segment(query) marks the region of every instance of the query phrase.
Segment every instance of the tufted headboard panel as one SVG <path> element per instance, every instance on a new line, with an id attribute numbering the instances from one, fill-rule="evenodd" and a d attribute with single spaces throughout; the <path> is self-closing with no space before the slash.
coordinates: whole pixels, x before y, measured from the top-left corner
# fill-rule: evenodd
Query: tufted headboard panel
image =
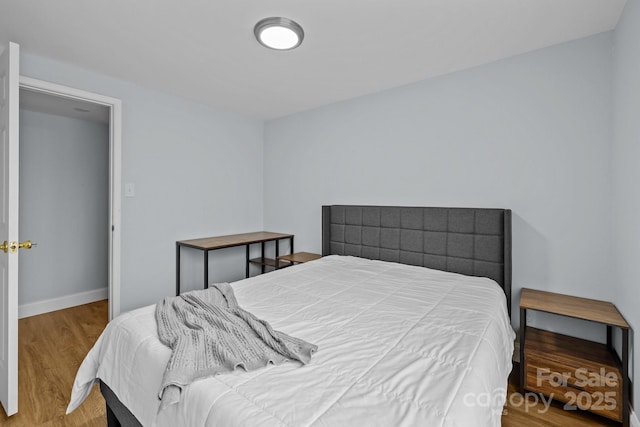
<path id="1" fill-rule="evenodd" d="M 488 277 L 495 280 L 504 290 L 510 315 L 511 306 L 511 211 L 505 209 L 372 206 L 335 205 L 322 207 L 322 255 L 349 255 L 371 259 L 396 262 L 475 276 Z"/>

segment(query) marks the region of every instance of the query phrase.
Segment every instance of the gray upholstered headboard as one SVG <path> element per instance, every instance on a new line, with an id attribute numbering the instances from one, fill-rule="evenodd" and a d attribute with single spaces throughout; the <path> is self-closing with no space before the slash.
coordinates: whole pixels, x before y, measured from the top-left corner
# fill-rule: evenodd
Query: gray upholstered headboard
<path id="1" fill-rule="evenodd" d="M 333 205 L 322 207 L 322 255 L 348 255 L 420 266 L 469 275 L 488 277 L 495 280 L 504 290 L 510 315 L 511 311 L 511 211 L 506 209 L 371 206 Z"/>

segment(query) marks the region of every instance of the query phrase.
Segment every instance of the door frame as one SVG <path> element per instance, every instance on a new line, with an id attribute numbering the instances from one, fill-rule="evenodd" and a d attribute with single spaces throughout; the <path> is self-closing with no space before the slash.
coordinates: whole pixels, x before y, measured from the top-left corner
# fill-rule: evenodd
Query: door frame
<path id="1" fill-rule="evenodd" d="M 20 75 L 19 82 L 19 88 L 62 97 L 80 100 L 109 107 L 110 113 L 109 134 L 109 214 L 111 231 L 109 240 L 109 266 L 108 270 L 109 320 L 115 318 L 120 312 L 121 259 L 121 192 L 122 156 L 122 103 L 119 99 L 29 77 Z"/>

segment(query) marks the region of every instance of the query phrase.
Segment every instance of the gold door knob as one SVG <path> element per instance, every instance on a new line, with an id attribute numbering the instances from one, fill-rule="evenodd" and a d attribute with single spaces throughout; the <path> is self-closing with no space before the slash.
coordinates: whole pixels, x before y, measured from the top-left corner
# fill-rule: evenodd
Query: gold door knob
<path id="1" fill-rule="evenodd" d="M 8 251 L 8 243 L 6 240 L 1 244 L 0 245 L 0 250 L 1 250 L 5 253 L 9 252 Z"/>
<path id="2" fill-rule="evenodd" d="M 32 249 L 32 247 L 38 245 L 35 243 L 33 243 L 29 240 L 25 240 L 25 241 L 18 244 L 18 247 L 22 249 Z"/>

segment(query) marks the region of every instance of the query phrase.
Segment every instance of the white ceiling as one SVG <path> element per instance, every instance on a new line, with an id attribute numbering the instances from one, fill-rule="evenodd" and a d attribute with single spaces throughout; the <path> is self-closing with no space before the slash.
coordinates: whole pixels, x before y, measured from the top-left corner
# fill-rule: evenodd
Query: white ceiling
<path id="1" fill-rule="evenodd" d="M 210 105 L 264 119 L 274 118 L 471 67 L 548 46 L 613 29 L 627 0 L 240 0 L 113 0 L 91 1 L 69 0 L 1 0 L 0 5 L 0 43 L 4 45 L 10 40 L 19 43 L 23 51 L 48 57 Z M 304 42 L 297 50 L 283 52 L 270 50 L 258 44 L 253 35 L 253 24 L 267 16 L 285 16 L 301 24 L 305 32 Z"/>

